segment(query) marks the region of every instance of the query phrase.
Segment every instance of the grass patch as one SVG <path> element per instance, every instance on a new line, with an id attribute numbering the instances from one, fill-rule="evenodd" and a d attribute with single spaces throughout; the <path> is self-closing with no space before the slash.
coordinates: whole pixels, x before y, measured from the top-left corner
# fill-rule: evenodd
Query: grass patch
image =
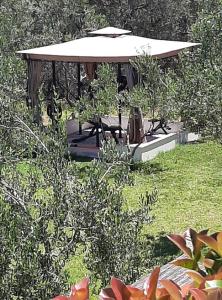
<path id="1" fill-rule="evenodd" d="M 214 142 L 207 143 L 195 144 L 179 146 L 174 150 L 170 152 L 161 154 L 151 162 L 140 164 L 138 168 L 135 172 L 135 185 L 132 187 L 126 187 L 124 191 L 128 207 L 134 209 L 137 205 L 137 200 L 140 194 L 151 189 L 155 186 L 158 191 L 158 200 L 153 209 L 153 214 L 156 220 L 149 227 L 149 234 L 158 235 L 162 231 L 166 232 L 177 233 L 185 231 L 189 226 L 197 230 L 208 228 L 212 231 L 221 230 L 222 202 L 222 163 L 222 146 Z"/>

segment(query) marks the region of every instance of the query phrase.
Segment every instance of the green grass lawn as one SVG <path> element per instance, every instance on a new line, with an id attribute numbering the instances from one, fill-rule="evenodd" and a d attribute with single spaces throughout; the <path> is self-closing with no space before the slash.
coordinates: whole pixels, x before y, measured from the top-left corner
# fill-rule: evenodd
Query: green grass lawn
<path id="1" fill-rule="evenodd" d="M 125 188 L 125 195 L 129 207 L 136 207 L 138 196 L 156 185 L 158 192 L 158 199 L 153 209 L 153 214 L 155 217 L 153 224 L 149 226 L 149 233 L 156 235 L 163 231 L 169 233 L 180 233 L 191 227 L 197 230 L 209 227 L 211 231 L 221 230 L 222 208 L 222 145 L 212 142 L 201 143 L 179 146 L 173 151 L 161 154 L 149 163 L 145 163 L 142 168 L 150 164 L 151 174 L 147 174 L 141 170 L 135 173 L 135 186 Z"/>

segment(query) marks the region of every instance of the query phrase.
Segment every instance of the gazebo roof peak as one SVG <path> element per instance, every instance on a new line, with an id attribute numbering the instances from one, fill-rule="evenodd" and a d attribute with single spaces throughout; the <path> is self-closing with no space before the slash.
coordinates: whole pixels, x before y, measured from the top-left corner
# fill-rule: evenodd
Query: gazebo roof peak
<path id="1" fill-rule="evenodd" d="M 97 35 L 101 35 L 114 36 L 123 35 L 131 33 L 131 31 L 118 28 L 114 27 L 107 27 L 97 30 L 89 32 L 89 34 Z"/>

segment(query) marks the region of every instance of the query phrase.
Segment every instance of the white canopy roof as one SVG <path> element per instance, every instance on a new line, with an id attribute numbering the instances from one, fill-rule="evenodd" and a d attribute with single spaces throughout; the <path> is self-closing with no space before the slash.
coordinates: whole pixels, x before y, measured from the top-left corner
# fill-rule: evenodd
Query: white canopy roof
<path id="1" fill-rule="evenodd" d="M 127 30 L 120 29 L 115 27 L 107 27 L 94 31 L 89 32 L 89 34 L 98 35 L 121 35 L 131 33 L 131 31 Z"/>
<path id="2" fill-rule="evenodd" d="M 26 50 L 18 51 L 18 53 L 23 54 L 26 59 L 50 61 L 78 62 L 82 63 L 91 62 L 95 62 L 99 63 L 103 62 L 110 63 L 114 62 L 117 63 L 127 63 L 129 60 L 142 55 L 148 55 L 159 58 L 163 58 L 173 56 L 183 49 L 195 46 L 200 44 L 194 43 L 182 42 L 151 39 L 132 35 L 121 35 L 116 37 L 102 36 L 86 37 L 68 42 Z"/>

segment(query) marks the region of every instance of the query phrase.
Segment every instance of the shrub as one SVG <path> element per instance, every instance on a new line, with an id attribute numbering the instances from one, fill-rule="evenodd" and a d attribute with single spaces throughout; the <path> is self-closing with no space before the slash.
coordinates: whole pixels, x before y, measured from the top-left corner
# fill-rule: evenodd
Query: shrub
<path id="1" fill-rule="evenodd" d="M 190 269 L 191 266 L 199 271 L 189 271 L 188 274 L 191 278 L 193 282 L 186 285 L 181 288 L 177 284 L 170 280 L 164 279 L 160 280 L 161 288 L 158 283 L 160 268 L 156 267 L 145 282 L 143 291 L 133 286 L 126 285 L 120 280 L 114 277 L 111 280 L 110 287 L 101 290 L 99 298 L 102 300 L 170 300 L 211 300 L 222 299 L 222 280 L 221 261 L 222 249 L 221 244 L 222 236 L 222 232 L 217 233 L 210 236 L 207 235 L 207 231 L 203 231 L 198 233 L 194 230 L 190 229 L 189 232 L 191 240 L 190 247 L 187 246 L 185 236 L 177 235 L 170 235 L 169 239 L 175 243 L 184 253 L 188 258 L 176 260 L 172 263 Z M 204 264 L 205 268 L 198 269 L 197 265 L 200 261 Z M 81 298 L 81 300 L 87 300 L 86 296 L 85 298 Z M 63 298 L 66 299 L 78 299 L 76 298 Z M 63 300 L 60 297 L 54 299 Z"/>

